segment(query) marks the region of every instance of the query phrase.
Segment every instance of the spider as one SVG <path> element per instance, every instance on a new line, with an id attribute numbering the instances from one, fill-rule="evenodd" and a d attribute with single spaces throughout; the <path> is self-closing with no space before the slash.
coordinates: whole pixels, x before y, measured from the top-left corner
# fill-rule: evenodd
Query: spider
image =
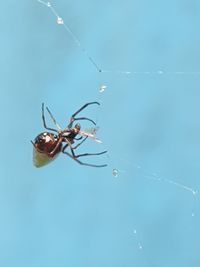
<path id="1" fill-rule="evenodd" d="M 57 129 L 47 127 L 44 112 L 44 103 L 42 103 L 42 117 L 43 125 L 45 129 L 50 130 L 47 132 L 43 132 L 38 135 L 31 143 L 33 144 L 33 164 L 37 167 L 41 167 L 47 164 L 56 158 L 60 152 L 61 152 L 67 155 L 78 163 L 82 165 L 93 167 L 106 167 L 108 164 L 98 165 L 83 162 L 79 160 L 80 157 L 96 155 L 102 155 L 108 151 L 104 151 L 99 153 L 87 153 L 75 155 L 75 151 L 90 135 L 85 133 L 81 131 L 81 125 L 78 123 L 73 126 L 74 121 L 86 120 L 89 121 L 95 125 L 97 124 L 92 120 L 88 118 L 84 117 L 76 117 L 80 112 L 90 105 L 96 104 L 99 105 L 101 104 L 98 102 L 89 102 L 84 105 L 79 109 L 71 116 L 70 121 L 67 127 L 63 131 L 56 121 L 54 117 L 47 106 L 46 109 L 50 116 Z M 76 140 L 82 140 L 83 140 L 74 146 L 73 145 Z M 68 148 L 70 149 L 71 153 L 70 153 L 65 150 Z M 78 138 L 77 135 L 82 135 Z M 57 132 L 55 134 L 51 132 Z"/>

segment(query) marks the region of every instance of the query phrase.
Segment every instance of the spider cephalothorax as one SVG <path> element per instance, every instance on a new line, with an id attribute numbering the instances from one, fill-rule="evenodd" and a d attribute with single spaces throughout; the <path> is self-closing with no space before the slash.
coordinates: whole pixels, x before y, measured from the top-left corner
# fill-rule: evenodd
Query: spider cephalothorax
<path id="1" fill-rule="evenodd" d="M 67 127 L 63 131 L 56 121 L 52 114 L 48 108 L 46 108 L 50 116 L 57 128 L 57 129 L 50 128 L 46 126 L 46 123 L 44 113 L 44 104 L 42 104 L 42 114 L 43 124 L 46 129 L 52 131 L 56 132 L 56 134 L 49 132 L 44 132 L 40 134 L 32 141 L 33 147 L 33 162 L 36 167 L 40 167 L 48 163 L 57 157 L 57 155 L 61 152 L 67 155 L 73 159 L 80 164 L 83 165 L 95 167 L 103 167 L 107 166 L 106 164 L 100 165 L 90 164 L 81 162 L 78 158 L 80 157 L 94 155 L 100 155 L 105 153 L 108 151 L 104 151 L 99 153 L 87 153 L 76 155 L 74 150 L 80 146 L 90 135 L 84 135 L 85 139 L 80 133 L 81 126 L 78 122 L 73 128 L 74 121 L 81 120 L 87 120 L 95 124 L 95 122 L 89 118 L 83 117 L 76 118 L 76 115 L 84 109 L 89 105 L 94 104 L 100 104 L 97 102 L 90 102 L 81 107 L 80 109 L 71 116 L 70 122 Z M 81 142 L 74 146 L 72 146 L 76 140 L 80 140 L 83 139 Z M 67 152 L 66 150 L 69 146 L 71 153 Z M 80 134 L 81 136 L 78 138 L 75 137 Z"/>

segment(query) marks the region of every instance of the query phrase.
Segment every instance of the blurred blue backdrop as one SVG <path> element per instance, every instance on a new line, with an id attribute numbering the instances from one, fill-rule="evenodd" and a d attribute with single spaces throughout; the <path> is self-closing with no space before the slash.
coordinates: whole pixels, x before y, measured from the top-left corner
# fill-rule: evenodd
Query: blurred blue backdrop
<path id="1" fill-rule="evenodd" d="M 75 1 L 54 0 L 51 4 L 81 42 L 101 69 L 114 71 L 99 73 L 67 32 L 63 26 L 56 23 L 56 17 L 48 7 L 36 1 L 14 1 L 8 0 L 1 3 L 0 27 L 1 31 L 1 80 L 0 115 L 1 119 L 0 220 L 0 265 L 4 267 L 51 267 L 55 266 L 86 267 L 134 267 L 200 267 L 200 229 L 199 195 L 193 196 L 192 190 L 198 190 L 200 186 L 199 176 L 200 170 L 200 92 L 199 88 L 200 76 L 200 37 L 199 33 L 200 19 L 200 3 L 196 0 L 177 0 L 161 1 L 155 0 L 99 1 L 95 0 Z M 87 101 L 101 101 L 101 107 L 91 106 L 82 113 L 98 121 L 100 127 L 99 136 L 103 142 L 102 146 L 89 139 L 80 149 L 81 152 L 98 152 L 108 148 L 110 154 L 83 160 L 87 162 L 110 164 L 107 168 L 98 169 L 80 166 L 75 162 L 63 155 L 51 164 L 39 169 L 32 166 L 32 147 L 30 140 L 43 130 L 41 116 L 41 102 L 47 104 L 62 127 L 66 126 L 70 115 Z M 100 85 L 107 85 L 105 92 L 99 93 Z M 118 177 L 112 176 L 113 169 L 118 169 Z M 117 72 L 120 70 L 131 71 L 130 75 Z M 91 126 L 87 123 L 82 123 L 83 129 Z"/>

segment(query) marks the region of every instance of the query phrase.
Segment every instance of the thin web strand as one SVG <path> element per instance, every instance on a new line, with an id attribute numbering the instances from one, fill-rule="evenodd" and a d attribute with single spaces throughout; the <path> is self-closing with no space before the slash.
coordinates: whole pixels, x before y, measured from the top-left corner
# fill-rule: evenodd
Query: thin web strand
<path id="1" fill-rule="evenodd" d="M 139 165 L 135 166 L 139 169 L 141 169 L 143 173 L 143 177 L 150 180 L 154 181 L 167 183 L 179 188 L 180 189 L 181 189 L 190 193 L 194 196 L 192 197 L 196 197 L 198 193 L 198 190 L 196 190 L 193 188 L 187 185 L 177 182 L 177 181 L 160 176 L 155 173 L 148 173 L 145 171 L 143 171 L 141 166 Z"/>
<path id="2" fill-rule="evenodd" d="M 166 178 L 158 177 L 152 174 L 150 175 L 144 175 L 144 177 L 148 179 L 157 181 L 161 182 L 165 182 L 166 183 L 171 184 L 179 188 L 189 192 L 192 193 L 193 196 L 195 197 L 197 195 L 198 191 L 184 184 L 179 183 L 173 180 Z"/>
<path id="3" fill-rule="evenodd" d="M 70 28 L 64 21 L 62 17 L 61 17 L 53 6 L 51 2 L 47 2 L 42 0 L 35 0 L 39 3 L 47 7 L 57 19 L 57 23 L 63 26 L 67 33 L 71 36 L 75 43 L 85 55 L 86 57 L 95 68 L 98 72 L 103 73 L 126 74 L 124 75 L 165 75 L 163 74 L 169 75 L 167 74 L 176 75 L 200 75 L 200 71 L 166 71 L 162 70 L 150 71 L 139 71 L 119 70 L 114 70 L 104 69 L 100 68 L 100 67 L 94 59 L 82 45 L 80 40 L 79 39 L 73 32 Z"/>
<path id="4" fill-rule="evenodd" d="M 148 260 L 147 259 L 143 244 L 140 240 L 140 238 L 138 236 L 138 232 L 136 228 L 133 230 L 133 234 L 135 234 L 131 236 L 135 239 L 136 245 L 138 250 L 142 253 L 143 257 L 142 259 L 145 264 L 145 267 L 149 267 L 150 265 Z"/>
<path id="5" fill-rule="evenodd" d="M 63 25 L 64 29 L 70 34 L 75 43 L 81 50 L 85 55 L 91 63 L 96 69 L 98 72 L 102 72 L 102 71 L 96 62 L 89 54 L 87 51 L 82 45 L 79 39 L 72 31 L 69 27 L 64 21 L 61 16 L 60 17 L 56 10 L 52 5 L 52 3 L 43 1 L 41 0 L 37 0 L 39 3 L 47 7 L 51 10 L 52 14 L 54 14 L 55 15 L 57 19 L 57 23 Z"/>
<path id="6" fill-rule="evenodd" d="M 198 190 L 196 190 L 193 188 L 185 184 L 177 182 L 174 177 L 174 179 L 172 179 L 166 178 L 161 175 L 158 175 L 156 172 L 152 173 L 148 172 L 145 170 L 143 170 L 143 167 L 137 164 L 133 164 L 126 159 L 120 157 L 121 162 L 125 162 L 127 164 L 132 167 L 134 166 L 136 168 L 141 170 L 141 173 L 144 178 L 149 180 L 156 181 L 162 183 L 166 183 L 179 188 L 190 193 L 196 198 L 198 194 Z M 113 176 L 115 177 L 119 177 L 120 175 L 120 173 L 126 172 L 126 171 L 118 169 L 119 168 L 113 168 L 112 173 Z M 108 153 L 108 158 L 110 158 L 109 154 Z M 112 159 L 112 156 L 111 157 Z"/>

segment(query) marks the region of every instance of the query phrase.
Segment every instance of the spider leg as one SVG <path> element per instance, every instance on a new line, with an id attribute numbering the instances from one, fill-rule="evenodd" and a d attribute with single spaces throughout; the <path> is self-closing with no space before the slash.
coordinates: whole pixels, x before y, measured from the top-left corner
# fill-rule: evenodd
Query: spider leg
<path id="1" fill-rule="evenodd" d="M 100 105 L 100 103 L 98 102 L 91 102 L 87 103 L 84 105 L 71 116 L 72 117 L 74 117 L 84 109 L 88 106 L 94 104 Z"/>
<path id="2" fill-rule="evenodd" d="M 84 137 L 82 136 L 78 137 L 79 138 L 75 137 L 74 140 L 80 140 Z"/>
<path id="3" fill-rule="evenodd" d="M 62 136 L 58 141 L 56 145 L 53 150 L 48 154 L 51 156 L 53 156 L 55 152 L 58 148 L 62 142 Z"/>
<path id="4" fill-rule="evenodd" d="M 108 164 L 98 165 L 93 164 L 85 163 L 79 160 L 75 157 L 73 156 L 75 155 L 72 155 L 69 153 L 65 151 L 66 152 L 62 152 L 67 155 L 81 165 L 93 167 L 106 167 L 107 165 Z"/>
<path id="5" fill-rule="evenodd" d="M 95 125 L 97 124 L 91 119 L 84 117 L 74 118 L 74 116 L 71 120 L 70 125 L 72 121 L 73 124 L 74 121 L 83 120 L 87 120 L 91 122 Z"/>
<path id="6" fill-rule="evenodd" d="M 74 156 L 77 158 L 85 156 L 90 156 L 97 155 L 101 155 L 105 153 L 107 153 L 107 151 L 102 151 L 104 152 L 96 153 L 87 153 L 76 155 Z"/>
<path id="7" fill-rule="evenodd" d="M 53 122 L 57 128 L 60 133 L 62 130 L 58 123 L 56 121 L 54 117 L 48 107 L 46 107 L 46 109 L 48 112 Z"/>
<path id="8" fill-rule="evenodd" d="M 66 149 L 69 145 L 70 144 L 68 144 L 64 145 L 64 147 L 62 149 L 63 154 L 64 153 Z"/>
<path id="9" fill-rule="evenodd" d="M 31 142 L 35 149 L 36 149 L 35 143 L 31 140 Z"/>
<path id="10" fill-rule="evenodd" d="M 42 103 L 42 115 L 43 125 L 45 129 L 50 130 L 55 132 L 59 132 L 55 129 L 47 127 L 44 113 L 44 103 Z"/>
<path id="11" fill-rule="evenodd" d="M 67 147 L 70 146 L 71 149 L 74 150 L 78 148 L 88 137 L 88 136 L 84 138 L 81 142 L 76 145 L 77 146 L 72 147 L 71 143 L 69 141 L 68 142 L 66 138 L 65 141 L 68 143 L 63 147 L 62 152 L 64 153 Z"/>
<path id="12" fill-rule="evenodd" d="M 84 117 L 76 118 L 74 117 L 78 114 L 84 109 L 88 106 L 94 104 L 100 105 L 100 103 L 98 102 L 90 102 L 88 103 L 87 103 L 84 105 L 73 114 L 72 114 L 69 125 L 68 124 L 68 128 L 71 128 L 74 121 L 77 120 L 87 120 L 91 122 L 95 125 L 97 124 L 92 120 L 88 118 Z"/>
<path id="13" fill-rule="evenodd" d="M 87 153 L 76 155 L 75 156 L 74 149 L 75 149 L 81 145 L 88 137 L 85 137 L 82 141 L 73 148 L 70 142 L 66 139 L 67 144 L 63 147 L 62 152 L 67 155 L 78 163 L 82 165 L 93 167 L 106 167 L 107 165 L 108 164 L 98 165 L 86 163 L 84 163 L 76 158 L 83 156 L 96 155 L 100 155 L 105 153 L 108 151 L 104 151 L 99 153 Z M 68 153 L 70 152 L 65 151 L 68 146 L 69 146 L 72 154 Z"/>
<path id="14" fill-rule="evenodd" d="M 77 146 L 72 147 L 72 149 L 77 149 L 88 137 L 87 135 L 81 142 L 76 145 Z"/>

